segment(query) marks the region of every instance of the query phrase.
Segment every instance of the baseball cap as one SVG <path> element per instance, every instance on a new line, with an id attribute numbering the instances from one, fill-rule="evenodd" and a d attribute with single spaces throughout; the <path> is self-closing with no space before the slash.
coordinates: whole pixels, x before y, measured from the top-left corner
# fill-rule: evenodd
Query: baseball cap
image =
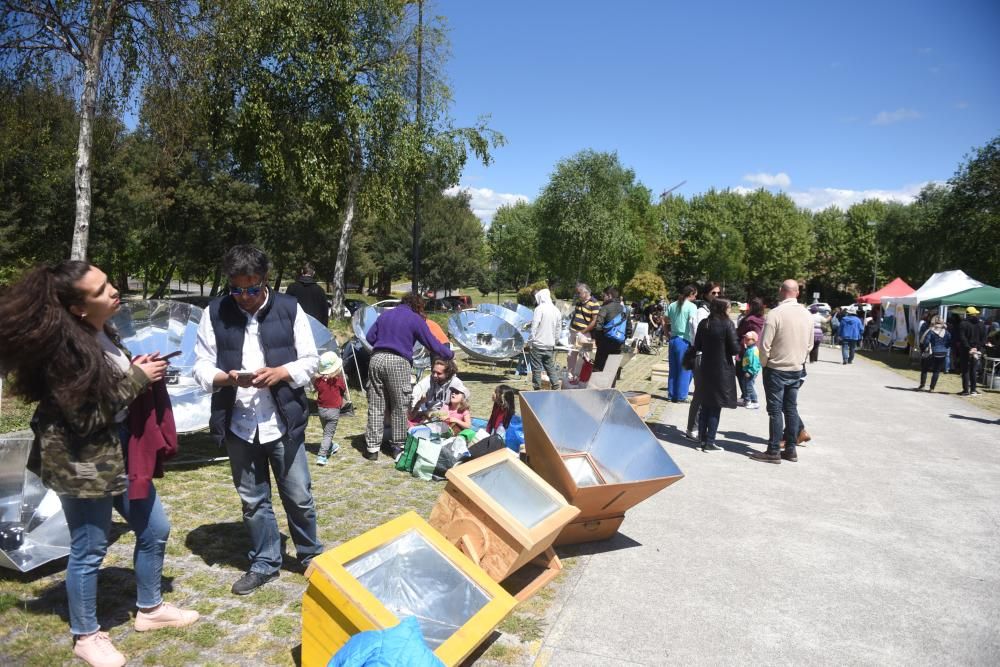
<path id="1" fill-rule="evenodd" d="M 966 313 L 969 315 L 976 315 L 981 314 L 979 310 L 973 306 L 969 306 L 968 308 L 967 306 Z"/>

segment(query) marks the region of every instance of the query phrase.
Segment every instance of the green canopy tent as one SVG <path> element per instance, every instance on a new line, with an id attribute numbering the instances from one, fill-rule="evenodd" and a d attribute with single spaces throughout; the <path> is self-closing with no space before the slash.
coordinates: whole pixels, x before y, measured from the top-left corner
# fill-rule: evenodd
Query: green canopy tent
<path id="1" fill-rule="evenodd" d="M 930 308 L 942 306 L 972 306 L 992 308 L 1000 308 L 1000 288 L 988 286 L 983 286 L 966 290 L 950 295 L 921 302 L 922 307 Z"/>

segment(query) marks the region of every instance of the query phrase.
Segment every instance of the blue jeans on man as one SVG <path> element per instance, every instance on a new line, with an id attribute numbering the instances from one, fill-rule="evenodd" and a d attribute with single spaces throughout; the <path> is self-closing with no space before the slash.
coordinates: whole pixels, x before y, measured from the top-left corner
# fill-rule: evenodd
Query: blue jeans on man
<path id="1" fill-rule="evenodd" d="M 794 455 L 800 426 L 797 404 L 797 395 L 804 378 L 804 371 L 783 371 L 764 367 L 762 374 L 769 424 L 768 454 L 780 454 L 780 441 L 785 440 L 785 450 L 787 454 Z"/>
<path id="2" fill-rule="evenodd" d="M 852 364 L 855 357 L 855 353 L 859 340 L 853 340 L 843 339 L 841 344 L 842 352 L 842 358 L 843 364 Z"/>
<path id="3" fill-rule="evenodd" d="M 98 572 L 107 552 L 113 507 L 124 518 L 137 537 L 132 559 L 136 582 L 136 605 L 141 609 L 152 609 L 161 603 L 161 580 L 165 548 L 170 530 L 170 525 L 155 488 L 150 484 L 148 498 L 130 501 L 127 494 L 97 498 L 60 497 L 71 539 L 66 578 L 66 584 L 71 633 L 79 636 L 91 634 L 101 629 L 97 619 L 97 600 Z"/>
<path id="4" fill-rule="evenodd" d="M 252 547 L 248 555 L 251 562 L 250 571 L 270 576 L 278 571 L 282 562 L 280 534 L 273 508 L 270 472 L 274 473 L 275 483 L 288 520 L 288 526 L 298 559 L 304 566 L 315 556 L 322 553 L 323 547 L 317 537 L 315 505 L 311 491 L 311 480 L 304 443 L 287 443 L 287 436 L 271 443 L 247 442 L 228 432 L 225 442 L 230 461 L 233 482 L 242 502 L 244 523 L 250 535 Z"/>

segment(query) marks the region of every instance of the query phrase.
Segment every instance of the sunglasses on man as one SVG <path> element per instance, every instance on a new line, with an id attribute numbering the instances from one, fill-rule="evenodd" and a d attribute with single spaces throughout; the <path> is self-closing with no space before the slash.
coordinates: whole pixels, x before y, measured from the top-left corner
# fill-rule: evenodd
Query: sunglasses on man
<path id="1" fill-rule="evenodd" d="M 235 297 L 244 294 L 251 297 L 256 296 L 263 290 L 264 283 L 262 282 L 256 285 L 243 288 L 232 286 L 229 287 L 229 294 Z"/>

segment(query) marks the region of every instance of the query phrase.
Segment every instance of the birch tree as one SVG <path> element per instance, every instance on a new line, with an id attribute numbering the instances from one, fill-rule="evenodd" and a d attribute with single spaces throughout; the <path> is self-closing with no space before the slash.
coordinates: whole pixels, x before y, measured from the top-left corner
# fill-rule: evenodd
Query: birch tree
<path id="1" fill-rule="evenodd" d="M 77 259 L 86 259 L 91 217 L 91 200 L 93 129 L 99 94 L 127 98 L 143 67 L 158 59 L 169 36 L 184 24 L 184 4 L 173 0 L 63 0 L 56 2 L 45 0 L 0 0 L 4 15 L 0 19 L 0 55 L 6 68 L 24 75 L 42 69 L 60 72 L 73 82 L 78 91 L 80 128 L 77 145 L 75 172 L 75 214 L 70 257 Z"/>

